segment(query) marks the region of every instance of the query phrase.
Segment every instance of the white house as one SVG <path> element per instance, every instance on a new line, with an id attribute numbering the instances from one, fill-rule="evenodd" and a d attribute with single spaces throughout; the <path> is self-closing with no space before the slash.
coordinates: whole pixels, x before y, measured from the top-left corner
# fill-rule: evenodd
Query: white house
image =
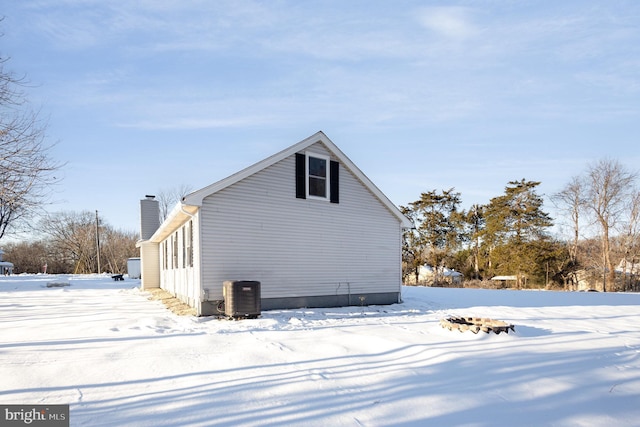
<path id="1" fill-rule="evenodd" d="M 215 314 L 223 298 L 223 282 L 231 280 L 259 281 L 261 285 L 261 309 L 339 306 L 367 304 L 389 304 L 399 302 L 401 297 L 401 264 L 402 230 L 413 225 L 399 210 L 323 132 L 318 133 L 231 176 L 185 196 L 162 224 L 158 224 L 158 202 L 151 197 L 141 201 L 141 239 L 138 244 L 141 251 L 142 288 L 161 287 L 195 308 L 199 315 Z"/>
<path id="2" fill-rule="evenodd" d="M 432 267 L 428 265 L 422 265 L 418 267 L 418 277 L 416 282 L 416 277 L 414 274 L 408 275 L 405 279 L 406 284 L 416 284 L 433 283 L 437 276 L 439 281 L 444 281 L 453 285 L 461 285 L 464 278 L 463 274 L 454 270 L 444 267 L 438 267 L 437 271 Z"/>

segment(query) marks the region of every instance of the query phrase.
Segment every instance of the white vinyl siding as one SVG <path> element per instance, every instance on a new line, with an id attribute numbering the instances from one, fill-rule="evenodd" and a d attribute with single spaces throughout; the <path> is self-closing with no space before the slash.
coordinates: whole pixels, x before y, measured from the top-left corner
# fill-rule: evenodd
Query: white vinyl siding
<path id="1" fill-rule="evenodd" d="M 169 235 L 160 245 L 161 268 L 161 287 L 192 306 L 197 306 L 196 302 L 200 300 L 200 289 L 197 284 L 199 275 L 194 267 L 193 261 L 194 242 L 192 238 L 191 230 L 195 227 L 193 220 L 188 221 L 177 230 Z"/>
<path id="2" fill-rule="evenodd" d="M 159 248 L 157 244 L 146 241 L 141 243 L 140 247 L 141 261 L 141 283 L 142 289 L 147 289 L 156 288 L 161 286 L 159 255 Z"/>
<path id="3" fill-rule="evenodd" d="M 290 156 L 232 185 L 205 198 L 200 211 L 201 221 L 202 280 L 209 300 L 222 299 L 222 283 L 226 280 L 257 280 L 261 282 L 262 298 L 337 295 L 368 293 L 400 292 L 401 223 L 353 174 L 340 165 L 340 204 L 329 203 L 312 198 L 296 199 L 295 176 L 295 156 Z M 320 142 L 309 147 L 309 151 L 331 158 L 331 154 Z"/>

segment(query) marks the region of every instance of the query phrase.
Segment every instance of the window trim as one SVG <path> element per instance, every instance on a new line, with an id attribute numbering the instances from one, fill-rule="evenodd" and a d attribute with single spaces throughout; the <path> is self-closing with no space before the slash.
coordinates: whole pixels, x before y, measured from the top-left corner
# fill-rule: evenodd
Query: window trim
<path id="1" fill-rule="evenodd" d="M 331 174 L 330 170 L 331 164 L 331 160 L 329 156 L 308 151 L 305 154 L 305 190 L 306 198 L 318 200 L 330 201 L 331 189 Z M 309 194 L 309 179 L 312 177 L 309 172 L 309 163 L 311 157 L 313 158 L 320 159 L 325 161 L 325 197 Z"/>

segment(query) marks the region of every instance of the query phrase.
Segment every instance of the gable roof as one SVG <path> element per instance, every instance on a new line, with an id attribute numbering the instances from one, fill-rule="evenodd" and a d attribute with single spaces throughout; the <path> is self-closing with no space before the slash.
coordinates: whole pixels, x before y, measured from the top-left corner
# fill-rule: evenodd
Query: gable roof
<path id="1" fill-rule="evenodd" d="M 320 142 L 351 172 L 364 184 L 366 188 L 370 191 L 397 217 L 404 227 L 410 227 L 414 226 L 410 222 L 399 210 L 369 179 L 324 133 L 321 130 L 313 135 L 267 158 L 232 175 L 208 186 L 189 194 L 182 199 L 183 204 L 194 206 L 201 206 L 204 198 L 221 190 L 270 166 L 294 154 L 302 151 L 314 144 Z"/>
<path id="2" fill-rule="evenodd" d="M 401 222 L 403 228 L 412 228 L 413 224 L 370 180 L 325 134 L 321 130 L 307 138 L 265 159 L 210 185 L 186 195 L 174 208 L 155 234 L 149 240 L 156 241 L 163 239 L 172 230 L 188 220 L 202 204 L 205 198 L 222 190 L 286 158 L 304 150 L 314 144 L 320 142 L 339 160 L 342 165 L 355 175 L 360 182 Z"/>

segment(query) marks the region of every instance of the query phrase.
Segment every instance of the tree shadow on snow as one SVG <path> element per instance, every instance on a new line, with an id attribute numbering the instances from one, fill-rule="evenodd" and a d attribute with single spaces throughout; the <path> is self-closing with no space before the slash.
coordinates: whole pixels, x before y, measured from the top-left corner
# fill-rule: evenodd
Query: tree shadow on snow
<path id="1" fill-rule="evenodd" d="M 621 421 L 618 425 L 631 425 L 640 415 L 640 371 L 628 365 L 637 363 L 638 353 L 636 349 L 592 345 L 593 338 L 582 334 L 568 334 L 559 341 L 571 344 L 570 350 L 559 348 L 558 342 L 542 341 L 537 345 L 515 339 L 508 342 L 489 340 L 473 346 L 466 342 L 415 344 L 400 346 L 391 350 L 312 359 L 288 360 L 276 363 L 207 370 L 128 381 L 80 384 L 76 386 L 48 387 L 14 391 L 52 395 L 71 390 L 80 390 L 85 398 L 71 404 L 71 415 L 74 425 L 228 426 L 333 425 L 419 426 L 430 425 L 471 425 L 482 427 L 501 425 L 574 425 L 585 419 L 598 420 L 611 416 Z M 625 366 L 629 367 L 622 378 L 612 379 Z M 536 331 L 526 330 L 527 336 L 535 338 Z"/>

